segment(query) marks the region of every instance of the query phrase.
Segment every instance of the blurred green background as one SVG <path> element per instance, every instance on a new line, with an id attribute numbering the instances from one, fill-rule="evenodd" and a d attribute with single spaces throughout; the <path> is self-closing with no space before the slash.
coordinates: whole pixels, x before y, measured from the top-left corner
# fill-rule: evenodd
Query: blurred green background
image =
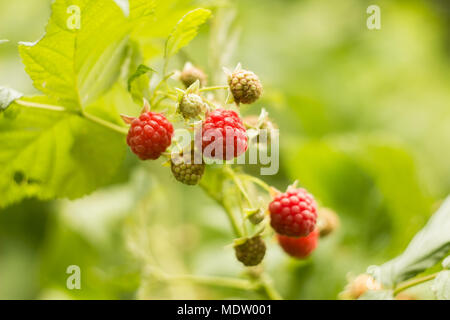
<path id="1" fill-rule="evenodd" d="M 261 178 L 282 190 L 295 179 L 315 195 L 321 205 L 333 208 L 341 216 L 341 230 L 322 241 L 310 260 L 298 262 L 288 258 L 271 238 L 265 263 L 283 297 L 291 299 L 335 299 L 346 283 L 346 275 L 363 273 L 368 265 L 382 263 L 402 252 L 413 235 L 421 228 L 443 198 L 450 193 L 450 5 L 449 1 L 279 0 L 240 0 L 235 2 L 236 16 L 235 24 L 240 30 L 241 37 L 227 67 L 231 68 L 239 62 L 259 75 L 265 86 L 265 96 L 258 104 L 244 110 L 245 114 L 256 113 L 264 106 L 280 128 L 281 166 L 278 175 Z M 46 202 L 29 199 L 0 211 L 0 299 L 61 299 L 258 298 L 256 293 L 161 280 L 154 277 L 152 270 L 155 266 L 171 274 L 189 274 L 235 276 L 242 274 L 242 267 L 234 260 L 231 229 L 222 210 L 198 188 L 190 188 L 176 183 L 167 170 L 161 170 L 161 162 L 140 164 L 130 154 L 122 171 L 114 184 L 76 201 L 61 200 Z M 18 41 L 34 41 L 40 38 L 50 14 L 50 0 L 0 0 L 0 39 L 11 40 L 0 47 L 0 83 L 31 95 L 35 92 L 19 58 L 17 47 Z M 171 1 L 160 9 L 172 13 L 173 19 L 155 25 L 154 34 L 164 38 L 176 22 L 189 8 L 210 4 L 217 1 Z M 210 28 L 203 28 L 201 34 L 185 52 L 194 62 L 208 70 Z M 371 31 L 366 28 L 366 7 L 375 3 L 381 7 L 381 30 Z M 66 267 L 79 264 L 82 274 L 81 290 L 67 290 L 66 285 Z M 163 40 L 151 50 L 162 50 Z"/>

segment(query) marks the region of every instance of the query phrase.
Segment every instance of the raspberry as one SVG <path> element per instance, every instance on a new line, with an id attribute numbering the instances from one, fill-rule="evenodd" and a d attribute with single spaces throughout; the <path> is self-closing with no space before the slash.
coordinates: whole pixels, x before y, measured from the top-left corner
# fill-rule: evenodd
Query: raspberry
<path id="1" fill-rule="evenodd" d="M 205 170 L 205 165 L 202 159 L 200 164 L 195 164 L 195 155 L 193 151 L 191 151 L 190 161 L 186 161 L 187 159 L 181 155 L 175 159 L 171 159 L 171 170 L 173 174 L 177 181 L 181 182 L 187 185 L 196 185 L 200 181 L 203 174 Z M 200 153 L 198 156 L 201 157 Z"/>
<path id="2" fill-rule="evenodd" d="M 200 96 L 196 94 L 185 94 L 182 99 L 179 105 L 179 111 L 183 116 L 186 119 L 194 118 L 198 116 L 203 112 L 207 109 L 206 108 L 205 104 Z"/>
<path id="3" fill-rule="evenodd" d="M 248 140 L 245 128 L 237 113 L 231 110 L 217 109 L 208 114 L 202 128 L 202 144 L 204 155 L 216 159 L 229 160 L 242 154 L 247 150 L 248 144 Z"/>
<path id="4" fill-rule="evenodd" d="M 251 104 L 257 100 L 262 94 L 262 85 L 258 77 L 253 72 L 245 70 L 238 70 L 230 75 L 228 81 L 230 88 L 232 94 L 236 103 Z"/>
<path id="5" fill-rule="evenodd" d="M 180 75 L 180 81 L 184 84 L 187 89 L 189 87 L 193 84 L 198 80 L 199 80 L 201 86 L 203 86 L 206 84 L 206 80 L 207 76 L 205 74 L 201 69 L 197 68 L 190 63 L 187 63 L 184 68 Z"/>
<path id="6" fill-rule="evenodd" d="M 127 143 L 131 148 L 132 151 L 142 160 L 146 160 L 150 159 L 154 160 L 159 158 L 162 153 L 170 146 L 172 137 L 174 130 L 172 125 L 163 114 L 156 113 L 148 111 L 142 114 L 137 118 L 133 119 L 127 137 Z"/>
<path id="7" fill-rule="evenodd" d="M 242 244 L 236 246 L 235 249 L 236 258 L 246 266 L 255 266 L 259 264 L 263 259 L 265 255 L 266 250 L 266 246 L 264 242 L 259 235 L 254 237 L 246 240 L 246 242 Z"/>
<path id="8" fill-rule="evenodd" d="M 317 246 L 319 237 L 319 231 L 314 229 L 308 236 L 304 237 L 290 237 L 277 234 L 279 244 L 287 254 L 291 256 L 299 259 L 303 259 L 308 257 Z"/>
<path id="9" fill-rule="evenodd" d="M 317 205 L 312 195 L 305 190 L 305 189 L 291 189 L 286 192 L 276 196 L 269 206 L 269 210 L 271 214 L 271 225 L 276 232 L 282 235 L 293 237 L 304 237 L 314 230 L 317 218 Z"/>

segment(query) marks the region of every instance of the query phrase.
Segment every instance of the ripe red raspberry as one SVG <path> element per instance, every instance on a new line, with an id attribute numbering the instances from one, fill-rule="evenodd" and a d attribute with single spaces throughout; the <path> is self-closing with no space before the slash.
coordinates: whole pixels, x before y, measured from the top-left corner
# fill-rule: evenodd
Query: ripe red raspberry
<path id="1" fill-rule="evenodd" d="M 131 122 L 131 126 L 128 133 L 127 139 L 127 143 L 135 154 L 142 160 L 146 160 L 150 159 L 154 160 L 159 158 L 162 153 L 170 146 L 172 137 L 174 130 L 172 124 L 167 120 L 165 116 L 159 113 L 155 113 L 149 111 L 142 114 Z"/>
<path id="2" fill-rule="evenodd" d="M 269 209 L 271 216 L 271 225 L 276 232 L 282 235 L 293 237 L 304 237 L 314 230 L 317 218 L 317 205 L 312 195 L 308 193 L 305 189 L 299 188 L 301 189 L 291 189 L 284 193 L 277 195 L 269 205 Z"/>
<path id="3" fill-rule="evenodd" d="M 231 110 L 217 109 L 208 114 L 202 128 L 202 144 L 204 156 L 215 159 L 228 160 L 239 156 L 247 150 L 248 144 L 248 139 L 246 134 L 246 130 L 241 120 L 236 112 Z"/>
<path id="4" fill-rule="evenodd" d="M 280 245 L 286 253 L 295 258 L 303 259 L 307 257 L 314 251 L 317 246 L 319 237 L 319 231 L 315 228 L 308 236 L 304 237 L 290 237 L 277 234 L 278 241 Z"/>

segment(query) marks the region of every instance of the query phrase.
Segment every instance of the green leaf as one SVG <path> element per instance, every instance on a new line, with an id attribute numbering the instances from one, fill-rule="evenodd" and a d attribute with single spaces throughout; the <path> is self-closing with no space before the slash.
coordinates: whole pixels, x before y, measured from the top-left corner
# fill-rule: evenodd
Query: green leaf
<path id="1" fill-rule="evenodd" d="M 394 300 L 393 292 L 390 290 L 370 290 L 366 292 L 357 300 Z"/>
<path id="2" fill-rule="evenodd" d="M 85 0 L 56 0 L 52 6 L 52 14 L 43 38 L 35 43 L 21 43 L 19 49 L 26 71 L 32 79 L 35 87 L 58 103 L 70 109 L 80 109 L 90 104 L 111 87 L 117 78 L 126 53 L 127 35 L 131 30 L 132 26 L 114 1 L 108 0 L 89 1 Z M 67 13 L 69 8 L 73 9 L 72 13 Z"/>
<path id="3" fill-rule="evenodd" d="M 312 139 L 305 142 L 297 139 L 284 144 L 290 148 L 281 151 L 286 155 L 282 158 L 285 162 L 284 166 L 292 180 L 299 179 L 300 183 L 313 193 L 326 206 L 330 206 L 341 215 L 346 224 L 345 233 L 347 239 L 355 239 L 348 244 L 361 247 L 370 255 L 382 255 L 397 254 L 405 248 L 408 242 L 427 221 L 432 203 L 428 197 L 419 178 L 415 162 L 410 152 L 402 145 L 385 137 L 345 135 L 333 135 L 319 139 Z"/>
<path id="4" fill-rule="evenodd" d="M 0 182 L 0 208 L 26 197 L 34 196 L 43 199 L 49 199 L 66 197 L 72 199 L 85 195 L 110 182 L 122 163 L 125 152 L 124 136 L 74 114 L 20 106 L 14 103 L 9 109 L 18 109 L 14 119 L 0 115 Z M 55 102 L 46 97 L 22 98 L 35 103 L 55 104 Z M 100 105 L 92 105 L 86 109 L 92 114 L 100 114 L 105 107 Z"/>
<path id="5" fill-rule="evenodd" d="M 153 16 L 157 3 L 161 1 L 159 0 L 131 0 L 129 1 L 130 11 L 130 18 L 135 20 L 140 19 L 144 19 Z"/>
<path id="6" fill-rule="evenodd" d="M 12 103 L 17 99 L 18 99 L 23 96 L 22 95 L 22 94 L 12 89 L 0 86 L 0 112 L 1 112 L 7 109 L 10 105 Z"/>
<path id="7" fill-rule="evenodd" d="M 131 93 L 133 98 L 138 104 L 142 104 L 143 98 L 145 98 L 149 100 L 150 96 L 149 87 L 151 78 L 149 75 L 156 71 L 151 68 L 141 64 L 131 76 L 128 81 L 128 91 Z"/>
<path id="8" fill-rule="evenodd" d="M 435 295 L 438 300 L 450 300 L 450 271 L 444 270 L 446 271 L 441 271 L 434 280 L 431 288 Z"/>
<path id="9" fill-rule="evenodd" d="M 182 48 L 186 46 L 194 39 L 198 32 L 199 27 L 205 23 L 211 15 L 211 11 L 203 8 L 199 8 L 191 11 L 186 14 L 178 23 L 175 27 L 173 31 L 170 35 L 167 41 L 165 51 L 165 57 L 169 58 L 174 55 Z"/>
<path id="10" fill-rule="evenodd" d="M 372 274 L 386 286 L 391 287 L 400 282 L 413 277 L 419 273 L 433 266 L 450 253 L 450 198 L 449 196 L 440 208 L 431 218 L 427 224 L 412 240 L 405 251 L 401 255 L 377 268 L 370 268 L 377 271 Z"/>

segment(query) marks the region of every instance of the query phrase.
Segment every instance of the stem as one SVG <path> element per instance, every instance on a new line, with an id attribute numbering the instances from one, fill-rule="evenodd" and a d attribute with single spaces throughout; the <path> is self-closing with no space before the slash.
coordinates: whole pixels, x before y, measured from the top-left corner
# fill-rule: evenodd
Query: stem
<path id="1" fill-rule="evenodd" d="M 100 125 L 117 132 L 118 133 L 122 134 L 127 135 L 128 131 L 128 129 L 124 127 L 115 124 L 102 119 L 93 115 L 86 113 L 82 112 L 82 116 L 88 120 L 89 120 Z"/>
<path id="2" fill-rule="evenodd" d="M 201 181 L 199 185 L 205 192 L 208 196 L 214 200 L 222 207 L 223 207 L 231 224 L 236 237 L 240 238 L 243 237 L 243 232 L 240 228 L 238 223 L 232 211 L 224 204 L 223 200 L 215 196 L 205 184 Z"/>
<path id="3" fill-rule="evenodd" d="M 216 286 L 225 287 L 243 290 L 255 290 L 258 286 L 247 280 L 222 277 L 205 276 L 191 275 L 175 275 L 173 276 L 166 276 L 166 279 L 170 281 L 188 281 L 204 285 Z"/>
<path id="4" fill-rule="evenodd" d="M 167 72 L 166 70 L 167 68 L 165 64 L 163 74 L 167 74 L 161 80 L 155 88 L 154 91 L 153 95 L 151 99 L 151 104 L 153 105 L 155 100 L 157 96 L 157 92 L 159 91 L 162 86 L 166 84 L 168 79 L 173 76 L 174 72 L 172 72 L 168 74 L 165 73 Z"/>
<path id="5" fill-rule="evenodd" d="M 253 208 L 253 203 L 243 185 L 242 184 L 242 183 L 237 177 L 235 173 L 232 169 L 227 166 L 225 169 L 228 174 L 232 179 L 235 184 L 238 188 L 246 200 L 248 202 L 249 206 Z"/>
<path id="6" fill-rule="evenodd" d="M 250 181 L 256 184 L 264 189 L 268 192 L 270 193 L 271 191 L 271 187 L 266 183 L 260 179 L 246 174 L 241 174 L 239 175 Z"/>
<path id="7" fill-rule="evenodd" d="M 229 86 L 214 86 L 212 87 L 206 87 L 199 90 L 201 92 L 211 91 L 218 90 L 228 90 L 229 88 Z"/>
<path id="8" fill-rule="evenodd" d="M 66 112 L 69 111 L 65 108 L 61 106 L 57 106 L 45 104 L 36 103 L 22 100 L 16 100 L 15 103 L 22 106 L 41 109 L 52 111 L 61 112 Z"/>
<path id="9" fill-rule="evenodd" d="M 435 278 L 438 274 L 439 273 L 436 273 L 415 279 L 405 282 L 399 286 L 394 290 L 394 296 L 403 291 L 407 289 L 417 285 L 431 280 Z"/>
<path id="10" fill-rule="evenodd" d="M 93 115 L 86 113 L 82 111 L 73 111 L 61 106 L 57 106 L 45 104 L 31 102 L 22 100 L 15 100 L 16 103 L 22 106 L 57 112 L 61 112 L 70 113 L 74 114 L 91 121 L 100 125 L 107 128 L 122 134 L 126 135 L 128 131 L 127 128 L 123 127 L 102 119 Z"/>
<path id="11" fill-rule="evenodd" d="M 260 280 L 261 285 L 264 292 L 270 300 L 281 300 L 283 299 L 279 292 L 278 292 L 272 284 L 272 280 L 265 274 L 262 274 Z"/>

